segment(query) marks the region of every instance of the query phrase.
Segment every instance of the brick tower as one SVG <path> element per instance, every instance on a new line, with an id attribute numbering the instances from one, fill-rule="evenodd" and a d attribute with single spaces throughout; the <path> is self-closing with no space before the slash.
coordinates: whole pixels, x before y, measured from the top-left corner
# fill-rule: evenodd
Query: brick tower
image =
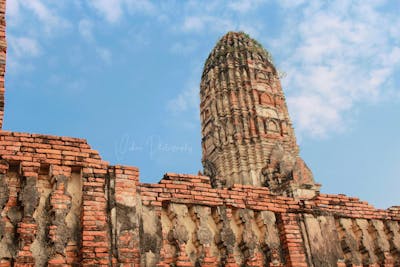
<path id="1" fill-rule="evenodd" d="M 210 54 L 205 64 L 200 87 L 201 101 L 202 142 L 203 156 L 202 160 L 205 174 L 212 177 L 214 187 L 229 187 L 235 184 L 242 184 L 269 187 L 274 193 L 293 195 L 297 189 L 316 188 L 311 172 L 299 155 L 299 150 L 276 68 L 272 63 L 269 53 L 257 42 L 244 33 L 229 32 L 222 37 Z"/>
<path id="2" fill-rule="evenodd" d="M 5 37 L 6 31 L 5 11 L 6 9 L 6 0 L 0 0 L 0 129 L 2 129 L 4 113 L 4 97 L 5 91 L 4 80 L 6 65 L 6 51 L 7 47 L 6 40 L 6 35 Z"/>

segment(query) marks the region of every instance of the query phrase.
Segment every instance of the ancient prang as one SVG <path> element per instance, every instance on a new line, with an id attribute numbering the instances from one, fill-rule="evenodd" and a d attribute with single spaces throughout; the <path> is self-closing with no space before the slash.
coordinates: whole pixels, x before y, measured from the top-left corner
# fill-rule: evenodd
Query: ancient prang
<path id="1" fill-rule="evenodd" d="M 230 32 L 221 39 L 211 53 L 205 64 L 201 84 L 201 107 L 203 162 L 205 174 L 210 177 L 213 187 L 230 187 L 235 184 L 239 184 L 268 187 L 270 191 L 280 195 L 296 196 L 300 194 L 309 194 L 314 195 L 319 186 L 314 183 L 312 173 L 298 155 L 299 151 L 291 123 L 277 72 L 271 61 L 271 57 L 261 45 L 244 33 L 236 33 Z"/>
<path id="2" fill-rule="evenodd" d="M 278 75 L 269 55 L 260 44 L 243 33 L 228 32 L 217 44 L 206 61 L 200 86 L 202 135 L 204 175 L 191 175 L 168 173 L 156 184 L 140 183 L 138 168 L 117 165 L 112 167 L 82 139 L 6 131 L 0 129 L 0 267 L 15 266 L 131 266 L 167 267 L 268 266 L 358 267 L 400 266 L 400 206 L 383 210 L 351 196 L 323 194 L 319 192 L 320 185 L 315 182 L 312 173 L 301 158 Z M 6 52 L 5 23 L 5 0 L 0 0 L 0 124 L 2 124 L 4 107 L 4 79 Z"/>

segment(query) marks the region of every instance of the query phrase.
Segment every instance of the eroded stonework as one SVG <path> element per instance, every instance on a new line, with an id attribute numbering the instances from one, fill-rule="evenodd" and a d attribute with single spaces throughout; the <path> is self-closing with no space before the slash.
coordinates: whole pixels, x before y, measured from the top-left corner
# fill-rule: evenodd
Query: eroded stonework
<path id="1" fill-rule="evenodd" d="M 156 184 L 140 183 L 138 168 L 123 166 L 111 166 L 83 139 L 14 132 L 0 130 L 0 267 L 67 266 L 87 266 L 206 267 L 273 266 L 354 267 L 369 266 L 400 267 L 400 206 L 385 210 L 377 209 L 358 199 L 341 195 L 321 194 L 313 180 L 311 172 L 300 158 L 276 71 L 263 48 L 243 33 L 228 33 L 217 45 L 207 60 L 201 85 L 203 136 L 203 160 L 206 176 L 168 173 Z M 0 125 L 2 120 L 5 48 L 5 0 L 0 0 L 0 68 Z"/>
<path id="2" fill-rule="evenodd" d="M 211 177 L 214 187 L 229 187 L 236 183 L 267 187 L 280 194 L 303 194 L 294 188 L 309 188 L 316 187 L 313 179 L 313 175 L 299 155 L 299 150 L 291 123 L 277 71 L 272 63 L 271 58 L 267 51 L 257 42 L 244 33 L 228 32 L 217 44 L 210 54 L 205 64 L 200 87 L 201 103 L 202 141 L 204 173 Z"/>

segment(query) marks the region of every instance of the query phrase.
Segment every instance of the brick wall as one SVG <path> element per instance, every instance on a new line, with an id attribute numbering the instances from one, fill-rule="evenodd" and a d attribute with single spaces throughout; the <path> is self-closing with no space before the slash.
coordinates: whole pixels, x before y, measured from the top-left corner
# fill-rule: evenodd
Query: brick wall
<path id="1" fill-rule="evenodd" d="M 121 225 L 120 217 L 126 217 L 136 205 L 136 186 L 138 182 L 138 173 L 136 168 L 119 166 L 110 166 L 82 139 L 0 131 L 0 156 L 1 160 L 0 189 L 1 194 L 0 209 L 0 266 L 66 266 L 74 266 L 81 264 L 87 266 L 108 266 L 112 263 L 136 263 L 139 256 L 132 256 L 133 252 L 138 251 L 138 242 L 132 242 L 132 238 L 138 235 L 133 228 L 138 227 L 138 223 Z"/>
<path id="2" fill-rule="evenodd" d="M 151 251 L 155 254 L 161 253 L 163 258 L 169 259 L 168 263 L 179 261 L 177 256 L 182 254 L 182 242 L 185 248 L 184 253 L 190 258 L 191 264 L 205 264 L 206 252 L 214 257 L 219 263 L 227 264 L 231 261 L 250 266 L 251 262 L 262 262 L 271 266 L 327 266 L 383 264 L 394 266 L 399 263 L 400 236 L 399 227 L 399 208 L 395 207 L 385 210 L 378 209 L 356 198 L 339 195 L 320 194 L 312 199 L 297 199 L 274 195 L 266 188 L 243 185 L 234 185 L 230 188 L 222 189 L 211 188 L 209 178 L 204 176 L 182 175 L 169 173 L 157 184 L 138 184 L 143 207 L 161 208 L 161 214 L 153 213 L 161 225 L 163 239 L 168 239 L 159 250 Z M 200 232 L 207 232 L 208 228 L 210 243 L 201 243 L 194 237 Z M 179 230 L 182 236 L 170 234 Z M 202 222 L 196 214 L 201 214 Z M 210 211 L 200 212 L 202 208 Z M 278 238 L 274 237 L 274 231 Z"/>
<path id="3" fill-rule="evenodd" d="M 342 195 L 320 194 L 312 199 L 295 198 L 273 195 L 268 188 L 236 184 L 229 188 L 212 188 L 208 177 L 204 176 L 167 173 L 158 184 L 140 183 L 138 168 L 122 166 L 110 166 L 82 139 L 0 131 L 0 266 L 60 266 L 74 266 L 78 264 L 89 266 L 150 266 L 172 264 L 179 266 L 212 266 L 220 263 L 226 266 L 239 266 L 244 263 L 250 266 L 316 266 L 320 263 L 328 261 L 327 266 L 379 264 L 386 266 L 398 266 L 400 259 L 400 207 L 393 207 L 383 211 L 355 198 Z"/>

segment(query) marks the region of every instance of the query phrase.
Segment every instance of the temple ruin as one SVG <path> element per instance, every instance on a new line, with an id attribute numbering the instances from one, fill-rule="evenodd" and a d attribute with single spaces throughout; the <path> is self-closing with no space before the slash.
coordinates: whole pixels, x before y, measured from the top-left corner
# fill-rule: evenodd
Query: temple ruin
<path id="1" fill-rule="evenodd" d="M 400 206 L 379 210 L 358 198 L 341 195 L 322 194 L 310 170 L 301 158 L 277 72 L 269 54 L 259 43 L 243 33 L 230 32 L 221 38 L 206 60 L 200 86 L 203 160 L 204 175 L 192 175 L 168 173 L 156 184 L 140 183 L 138 167 L 111 166 L 83 139 L 0 130 L 0 267 L 17 266 L 128 266 L 169 267 L 268 266 L 327 267 L 400 266 Z M 4 111 L 4 81 L 6 53 L 5 20 L 5 0 L 0 1 L 0 129 L 2 124 Z"/>

